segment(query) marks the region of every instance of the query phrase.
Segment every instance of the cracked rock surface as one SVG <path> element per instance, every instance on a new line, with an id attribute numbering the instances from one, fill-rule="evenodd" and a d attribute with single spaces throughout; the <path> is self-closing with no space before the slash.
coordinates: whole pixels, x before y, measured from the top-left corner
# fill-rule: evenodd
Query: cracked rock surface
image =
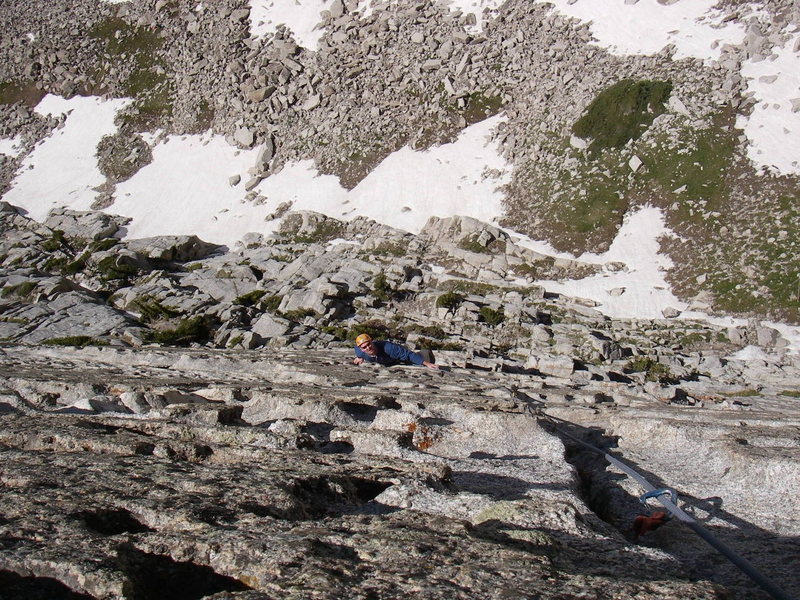
<path id="1" fill-rule="evenodd" d="M 652 396 L 625 394 L 630 384 L 592 381 L 578 385 L 566 378 L 529 371 L 486 371 L 443 352 L 440 373 L 414 367 L 355 367 L 347 351 L 234 352 L 202 349 L 64 349 L 11 346 L 2 348 L 0 411 L 0 580 L 19 597 L 98 598 L 387 598 L 410 594 L 426 598 L 577 598 L 759 598 L 766 597 L 688 530 L 673 522 L 635 542 L 629 529 L 640 491 L 593 453 L 583 452 L 570 435 L 616 453 L 657 485 L 672 485 L 703 524 L 791 591 L 796 584 L 786 557 L 797 554 L 797 521 L 790 518 L 793 499 L 785 490 L 797 479 L 796 443 L 800 414 L 798 401 L 754 397 L 742 410 L 668 404 Z M 608 401 L 591 404 L 602 388 Z"/>

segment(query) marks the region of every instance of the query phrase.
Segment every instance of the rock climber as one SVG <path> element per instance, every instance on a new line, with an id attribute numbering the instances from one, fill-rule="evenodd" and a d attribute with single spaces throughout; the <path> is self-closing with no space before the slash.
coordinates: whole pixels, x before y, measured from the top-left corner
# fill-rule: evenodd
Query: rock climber
<path id="1" fill-rule="evenodd" d="M 389 366 L 397 364 L 410 364 L 421 365 L 431 369 L 439 368 L 434 362 L 434 358 L 431 350 L 412 351 L 402 345 L 387 341 L 376 341 L 368 334 L 362 333 L 355 340 L 356 345 L 354 349 L 357 357 L 352 361 L 357 365 L 367 362 L 376 363 Z"/>

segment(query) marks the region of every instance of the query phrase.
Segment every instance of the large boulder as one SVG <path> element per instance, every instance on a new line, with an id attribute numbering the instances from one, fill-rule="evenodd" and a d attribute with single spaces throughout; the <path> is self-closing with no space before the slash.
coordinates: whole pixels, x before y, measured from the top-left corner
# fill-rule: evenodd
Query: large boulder
<path id="1" fill-rule="evenodd" d="M 219 250 L 222 246 L 204 241 L 193 235 L 189 236 L 163 236 L 135 239 L 127 242 L 128 248 L 146 259 L 168 261 L 185 262 L 202 259 Z"/>
<path id="2" fill-rule="evenodd" d="M 422 229 L 420 235 L 428 238 L 438 245 L 446 246 L 451 245 L 461 246 L 465 249 L 480 252 L 487 251 L 499 247 L 498 242 L 504 244 L 510 242 L 509 236 L 503 231 L 498 228 L 473 218 L 464 216 L 454 216 L 445 218 L 431 217 Z"/>
<path id="3" fill-rule="evenodd" d="M 129 222 L 129 218 L 92 211 L 83 212 L 71 210 L 64 208 L 56 208 L 51 210 L 44 223 L 50 229 L 63 231 L 68 238 L 81 238 L 94 241 L 111 237 L 118 233 L 122 227 Z"/>
<path id="4" fill-rule="evenodd" d="M 42 316 L 34 328 L 20 339 L 25 343 L 37 343 L 56 338 L 74 338 L 79 336 L 98 337 L 120 332 L 126 327 L 135 325 L 126 315 L 82 292 L 66 292 L 44 307 L 48 314 Z"/>
<path id="5" fill-rule="evenodd" d="M 342 288 L 333 283 L 328 277 L 320 277 L 308 283 L 303 289 L 293 291 L 285 295 L 278 309 L 282 312 L 288 312 L 300 310 L 310 310 L 320 315 L 326 314 L 329 308 L 342 295 Z"/>

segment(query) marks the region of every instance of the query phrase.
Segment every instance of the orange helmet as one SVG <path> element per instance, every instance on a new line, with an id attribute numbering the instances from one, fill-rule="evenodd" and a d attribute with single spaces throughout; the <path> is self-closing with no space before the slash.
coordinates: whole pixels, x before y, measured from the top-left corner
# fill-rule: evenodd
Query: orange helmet
<path id="1" fill-rule="evenodd" d="M 372 339 L 370 335 L 365 333 L 361 333 L 363 334 L 358 335 L 355 341 L 356 345 L 359 346 L 363 343 L 372 341 Z"/>

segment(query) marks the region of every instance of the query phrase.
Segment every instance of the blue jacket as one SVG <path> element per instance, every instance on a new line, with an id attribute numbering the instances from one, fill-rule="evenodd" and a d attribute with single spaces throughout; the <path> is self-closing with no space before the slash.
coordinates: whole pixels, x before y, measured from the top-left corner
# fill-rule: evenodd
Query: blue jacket
<path id="1" fill-rule="evenodd" d="M 359 348 L 355 346 L 355 353 L 358 358 L 361 358 L 368 362 L 378 363 L 384 365 L 393 365 L 405 362 L 419 365 L 423 365 L 423 357 L 419 354 L 408 349 L 401 345 L 386 341 L 374 341 L 373 344 L 377 350 L 377 355 L 373 357 L 363 351 Z"/>

